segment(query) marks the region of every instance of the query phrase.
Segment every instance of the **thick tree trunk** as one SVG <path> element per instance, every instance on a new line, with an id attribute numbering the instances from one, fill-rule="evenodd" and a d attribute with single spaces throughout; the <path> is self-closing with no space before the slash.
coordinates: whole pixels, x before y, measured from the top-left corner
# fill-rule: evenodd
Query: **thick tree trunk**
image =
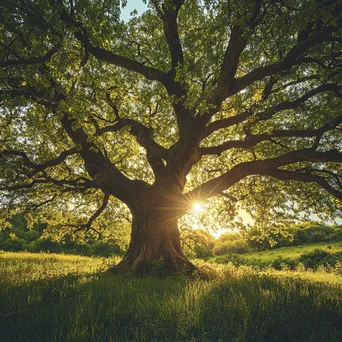
<path id="1" fill-rule="evenodd" d="M 119 266 L 128 266 L 132 268 L 136 274 L 142 274 L 148 271 L 152 262 L 160 259 L 164 260 L 165 269 L 172 271 L 177 271 L 184 269 L 191 272 L 195 270 L 196 268 L 183 253 L 181 246 L 177 222 L 178 219 L 172 216 L 172 210 L 166 208 L 157 210 L 146 206 L 143 208 L 140 206 L 139 210 L 132 210 L 133 217 L 131 239 L 128 251 Z"/>

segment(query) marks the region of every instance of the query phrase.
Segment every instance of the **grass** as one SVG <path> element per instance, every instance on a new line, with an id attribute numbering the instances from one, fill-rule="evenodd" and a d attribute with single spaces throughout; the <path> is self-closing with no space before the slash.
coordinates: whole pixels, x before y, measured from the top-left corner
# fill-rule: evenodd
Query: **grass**
<path id="1" fill-rule="evenodd" d="M 274 271 L 258 272 L 247 267 L 237 268 L 231 265 L 214 265 L 198 261 L 199 266 L 208 276 L 209 280 L 191 279 L 181 276 L 159 278 L 150 276 L 139 278 L 128 275 L 115 276 L 102 273 L 114 260 L 63 255 L 16 253 L 0 253 L 0 341 L 183 341 L 342 341 L 342 277 L 333 273 Z"/>
<path id="2" fill-rule="evenodd" d="M 322 249 L 330 253 L 336 253 L 342 251 L 342 242 L 328 243 L 323 242 L 323 243 L 308 244 L 304 245 L 285 247 L 268 250 L 263 251 L 244 254 L 242 255 L 246 258 L 252 258 L 266 260 L 268 261 L 273 260 L 279 257 L 286 258 L 294 259 L 298 259 L 302 254 L 306 253 L 311 252 L 316 249 Z"/>

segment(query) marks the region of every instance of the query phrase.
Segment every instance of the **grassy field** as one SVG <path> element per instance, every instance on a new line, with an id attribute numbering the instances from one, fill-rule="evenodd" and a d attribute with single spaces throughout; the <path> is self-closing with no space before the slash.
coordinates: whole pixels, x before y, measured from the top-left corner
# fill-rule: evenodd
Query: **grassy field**
<path id="1" fill-rule="evenodd" d="M 244 257 L 251 258 L 266 260 L 273 260 L 279 257 L 295 259 L 299 258 L 303 253 L 311 252 L 316 249 L 321 249 L 326 251 L 330 253 L 336 253 L 342 251 L 342 242 L 329 243 L 323 242 L 324 243 L 319 243 L 302 245 L 296 246 L 277 248 L 271 250 L 267 250 L 263 251 L 244 254 Z"/>
<path id="2" fill-rule="evenodd" d="M 192 279 L 181 276 L 161 278 L 151 276 L 139 278 L 129 275 L 116 276 L 103 273 L 116 260 L 47 254 L 4 253 L 0 254 L 0 341 L 171 341 L 342 341 L 342 277 L 332 273 L 276 271 L 268 270 L 260 273 L 247 267 L 237 268 L 231 265 L 215 265 L 198 262 L 200 267 L 208 276 L 208 280 Z"/>
<path id="3" fill-rule="evenodd" d="M 209 261 L 214 263 L 225 264 L 231 262 L 236 266 L 242 266 L 240 265 L 250 266 L 258 269 L 273 268 L 280 270 L 281 269 L 299 269 L 328 270 L 333 269 L 337 266 L 342 269 L 342 242 L 329 243 L 318 243 L 287 247 L 277 248 L 270 250 L 240 254 L 227 254 L 213 257 Z"/>

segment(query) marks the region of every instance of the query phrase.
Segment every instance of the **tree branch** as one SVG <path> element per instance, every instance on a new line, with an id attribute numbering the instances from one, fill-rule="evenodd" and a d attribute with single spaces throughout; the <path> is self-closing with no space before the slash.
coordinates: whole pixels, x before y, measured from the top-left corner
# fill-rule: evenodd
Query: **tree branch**
<path id="1" fill-rule="evenodd" d="M 70 192 L 72 191 L 77 192 L 81 192 L 83 193 L 92 188 L 98 188 L 98 187 L 95 181 L 85 178 L 81 177 L 73 180 L 61 179 L 58 180 L 47 175 L 43 175 L 43 176 L 39 178 L 35 178 L 29 182 L 18 184 L 13 185 L 9 185 L 4 183 L 0 183 L 0 190 L 7 191 L 15 191 L 28 189 L 32 188 L 36 185 L 45 184 L 52 184 L 57 186 L 61 188 L 61 193 Z"/>
<path id="2" fill-rule="evenodd" d="M 96 134 L 101 135 L 107 132 L 116 132 L 125 127 L 131 126 L 131 134 L 135 136 L 139 144 L 146 149 L 147 153 L 158 156 L 163 159 L 167 160 L 168 156 L 168 150 L 154 141 L 152 137 L 152 133 L 151 129 L 145 126 L 141 123 L 135 120 L 131 119 L 126 119 L 122 118 L 124 119 L 120 119 L 113 125 L 106 126 L 97 130 Z"/>
<path id="3" fill-rule="evenodd" d="M 103 192 L 112 194 L 126 203 L 132 200 L 132 197 L 138 192 L 143 190 L 149 184 L 142 182 L 136 183 L 127 177 L 113 164 L 109 160 L 92 141 L 89 140 L 87 135 L 83 129 L 77 126 L 74 118 L 70 118 L 66 112 L 61 120 L 62 124 L 69 136 L 76 145 L 80 146 L 80 150 L 79 152 L 85 163 L 85 167 L 90 177 L 94 179 Z"/>
<path id="4" fill-rule="evenodd" d="M 86 234 L 89 230 L 92 230 L 97 233 L 100 237 L 104 238 L 104 237 L 99 231 L 92 227 L 93 222 L 98 218 L 105 209 L 107 207 L 109 200 L 109 194 L 105 194 L 101 205 L 92 216 L 88 219 L 87 223 L 83 224 L 65 224 L 61 226 L 67 227 L 71 227 L 76 228 L 74 232 L 75 233 L 79 231 L 86 230 Z"/>
<path id="5" fill-rule="evenodd" d="M 40 57 L 25 59 L 8 60 L 1 62 L 0 61 L 0 66 L 4 68 L 7 67 L 15 66 L 20 65 L 27 65 L 44 63 L 50 60 L 53 55 L 57 52 L 58 48 L 59 47 L 53 47 L 42 57 Z"/>
<path id="6" fill-rule="evenodd" d="M 60 15 L 61 19 L 66 25 L 76 27 L 74 34 L 76 38 L 83 46 L 88 53 L 92 54 L 95 58 L 120 67 L 124 68 L 128 70 L 134 71 L 146 77 L 147 79 L 159 81 L 164 84 L 167 79 L 167 74 L 160 70 L 150 67 L 146 66 L 138 61 L 116 54 L 112 52 L 99 47 L 94 46 L 88 37 L 88 33 L 84 26 L 79 22 L 75 21 L 73 17 L 70 16 L 62 4 L 63 9 Z"/>
<path id="7" fill-rule="evenodd" d="M 139 122 L 135 120 L 131 119 L 120 119 L 113 125 L 105 126 L 105 127 L 97 129 L 96 135 L 101 135 L 107 132 L 116 132 L 125 127 L 131 126 L 130 133 L 136 137 L 138 142 L 141 146 L 145 148 L 147 155 L 148 160 L 151 166 L 154 173 L 155 177 L 158 177 L 165 168 L 163 161 L 163 159 L 167 161 L 169 157 L 169 151 L 162 146 L 155 142 L 153 138 L 151 129 L 145 126 Z"/>
<path id="8" fill-rule="evenodd" d="M 24 165 L 32 169 L 37 173 L 37 172 L 42 171 L 50 167 L 56 166 L 62 163 L 68 156 L 73 155 L 79 153 L 78 149 L 76 148 L 71 148 L 71 149 L 61 152 L 58 157 L 52 159 L 40 164 L 37 164 L 31 161 L 27 154 L 25 152 L 21 151 L 5 150 L 0 152 L 0 157 L 3 156 L 19 156 L 23 159 L 24 163 Z"/>
<path id="9" fill-rule="evenodd" d="M 162 84 L 166 84 L 168 78 L 166 73 L 157 69 L 150 67 L 146 66 L 143 64 L 134 60 L 118 55 L 114 53 L 98 47 L 94 47 L 88 40 L 88 51 L 96 58 L 114 65 L 125 68 L 125 69 L 139 73 L 146 77 L 147 79 L 161 82 Z"/>
<path id="10" fill-rule="evenodd" d="M 312 182 L 316 183 L 326 190 L 328 192 L 341 201 L 342 201 L 342 191 L 340 191 L 331 186 L 325 178 L 321 176 L 313 175 L 309 173 L 302 173 L 291 171 L 286 170 L 282 170 L 276 169 L 278 170 L 271 171 L 267 173 L 266 174 L 278 179 L 287 181 L 292 180 L 304 182 Z"/>
<path id="11" fill-rule="evenodd" d="M 93 228 L 92 227 L 93 222 L 98 218 L 105 209 L 107 207 L 109 200 L 109 194 L 105 194 L 101 205 L 96 211 L 89 219 L 87 222 L 87 223 L 79 225 L 71 225 L 78 228 L 74 231 L 77 232 L 85 229 L 86 231 L 87 232 L 92 229 L 93 230 L 102 236 L 98 231 Z"/>
<path id="12" fill-rule="evenodd" d="M 319 86 L 307 92 L 297 99 L 292 101 L 286 101 L 282 102 L 263 111 L 255 114 L 257 121 L 261 120 L 265 120 L 269 119 L 276 114 L 281 111 L 298 108 L 302 104 L 311 98 L 315 96 L 324 92 L 334 92 L 338 97 L 342 98 L 342 92 L 341 94 L 342 87 L 332 83 L 328 83 Z M 250 108 L 243 112 L 238 115 L 220 120 L 215 121 L 209 124 L 205 129 L 204 134 L 204 138 L 216 131 L 223 128 L 227 128 L 245 121 L 253 115 L 253 110 L 254 109 Z"/>
<path id="13" fill-rule="evenodd" d="M 258 67 L 241 77 L 237 78 L 232 77 L 229 83 L 225 81 L 218 84 L 211 97 L 210 101 L 215 107 L 203 115 L 202 119 L 204 123 L 207 123 L 220 108 L 221 104 L 226 98 L 239 92 L 257 81 L 263 80 L 265 78 L 281 72 L 290 70 L 293 66 L 306 62 L 300 60 L 307 51 L 319 44 L 331 39 L 331 35 L 339 29 L 338 25 L 336 26 L 321 26 L 312 29 L 303 36 L 302 39 L 297 40 L 297 43 L 292 47 L 281 61 L 264 66 Z M 231 75 L 233 74 L 234 66 L 233 62 L 231 69 Z M 302 34 L 299 31 L 299 36 Z"/>
<path id="14" fill-rule="evenodd" d="M 253 112 L 249 109 L 235 116 L 230 117 L 219 120 L 217 120 L 211 123 L 206 127 L 204 131 L 203 138 L 207 137 L 208 136 L 219 129 L 231 127 L 231 126 L 236 125 L 245 121 L 252 113 Z"/>
<path id="15" fill-rule="evenodd" d="M 269 141 L 273 142 L 273 138 L 280 138 L 284 137 L 295 138 L 300 138 L 315 137 L 319 138 L 326 132 L 335 128 L 342 123 L 342 115 L 340 115 L 335 118 L 326 124 L 317 129 L 297 130 L 273 130 L 269 133 L 265 133 L 256 135 L 251 135 L 247 136 L 246 140 L 233 140 L 227 141 L 222 144 L 216 146 L 206 147 L 202 147 L 201 150 L 202 155 L 213 154 L 219 155 L 223 152 L 233 148 L 250 148 L 260 143 L 260 142 Z"/>
<path id="16" fill-rule="evenodd" d="M 32 211 L 36 210 L 41 207 L 49 203 L 52 203 L 55 199 L 57 196 L 57 194 L 54 195 L 50 198 L 49 199 L 44 201 L 37 204 L 38 203 L 31 203 L 26 205 L 28 211 L 29 210 L 34 210 Z"/>
<path id="17" fill-rule="evenodd" d="M 318 29 L 314 30 L 307 38 L 299 41 L 292 47 L 283 60 L 277 63 L 272 64 L 265 66 L 260 67 L 255 69 L 242 77 L 236 79 L 236 86 L 234 90 L 234 94 L 238 92 L 255 82 L 273 74 L 286 70 L 290 70 L 294 65 L 299 64 L 298 58 L 300 57 L 311 48 L 325 41 L 327 41 L 331 34 L 338 30 L 338 27 L 327 26 L 323 26 Z M 225 99 L 228 93 L 226 89 L 222 95 Z"/>
<path id="18" fill-rule="evenodd" d="M 163 9 L 162 18 L 164 25 L 164 32 L 165 36 L 169 49 L 171 57 L 172 65 L 172 69 L 174 72 L 177 66 L 183 66 L 184 61 L 183 57 L 183 53 L 178 31 L 177 18 L 178 13 L 180 9 L 184 2 L 184 0 L 166 0 L 162 6 Z"/>
<path id="19" fill-rule="evenodd" d="M 198 198 L 205 199 L 220 193 L 235 184 L 242 179 L 250 175 L 257 175 L 268 174 L 278 168 L 283 166 L 300 162 L 320 162 L 324 163 L 329 162 L 342 162 L 342 152 L 335 150 L 331 150 L 323 152 L 317 151 L 311 148 L 306 149 L 297 150 L 279 156 L 274 158 L 245 162 L 236 165 L 225 173 L 204 183 L 186 194 L 185 197 L 190 198 Z"/>

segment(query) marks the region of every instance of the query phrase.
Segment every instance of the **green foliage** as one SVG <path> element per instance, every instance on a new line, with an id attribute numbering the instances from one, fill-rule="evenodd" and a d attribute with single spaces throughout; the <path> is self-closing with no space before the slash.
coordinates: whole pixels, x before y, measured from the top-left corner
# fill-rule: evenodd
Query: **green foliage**
<path id="1" fill-rule="evenodd" d="M 120 248 L 116 243 L 112 242 L 103 241 L 99 240 L 101 241 L 96 241 L 91 247 L 92 255 L 98 256 L 109 257 L 115 255 L 120 255 L 122 254 L 122 250 Z"/>
<path id="2" fill-rule="evenodd" d="M 313 269 L 317 269 L 320 266 L 335 266 L 337 262 L 342 260 L 342 252 L 334 253 L 330 253 L 324 250 L 319 249 L 315 249 L 314 251 L 307 253 L 302 254 L 299 260 L 303 263 L 305 267 Z"/>
<path id="3" fill-rule="evenodd" d="M 216 243 L 214 248 L 213 249 L 213 253 L 216 255 L 223 255 L 229 253 L 233 253 L 242 254 L 246 253 L 250 251 L 250 248 L 248 244 L 245 240 L 241 239 L 238 240 L 219 242 Z"/>
<path id="4" fill-rule="evenodd" d="M 272 228 L 265 227 L 261 230 L 253 228 L 246 231 L 244 237 L 248 242 L 249 245 L 260 250 L 264 250 L 272 248 L 276 248 L 322 242 L 331 242 L 342 241 L 342 225 L 332 225 L 332 226 L 317 222 L 302 222 L 304 223 L 294 224 L 282 228 L 278 233 L 274 233 Z"/>
<path id="5" fill-rule="evenodd" d="M 111 197 L 106 209 L 93 223 L 93 227 L 110 239 L 125 236 L 131 219 L 128 208 L 122 202 L 134 201 L 136 196 L 126 197 L 126 192 L 143 184 L 150 190 L 152 185 L 171 184 L 183 199 L 190 200 L 184 194 L 196 188 L 198 196 L 208 200 L 210 209 L 209 224 L 214 228 L 242 225 L 235 219 L 239 209 L 247 209 L 256 221 L 256 226 L 265 225 L 277 235 L 277 223 L 293 221 L 298 213 L 315 211 L 323 218 L 336 217 L 342 213 L 338 199 L 321 190 L 320 184 L 331 194 L 337 194 L 340 182 L 341 136 L 340 124 L 341 92 L 341 35 L 340 2 L 312 0 L 246 1 L 178 1 L 179 6 L 169 1 L 149 1 L 147 11 L 125 22 L 120 19 L 120 0 L 47 1 L 43 0 L 5 0 L 0 8 L 1 32 L 0 141 L 1 202 L 11 211 L 40 208 L 39 218 L 49 224 L 49 234 L 58 240 L 71 231 L 70 225 L 85 225 L 101 203 L 104 186 Z M 305 153 L 311 150 L 317 157 L 290 159 L 270 167 L 271 160 L 300 149 Z M 227 120 L 236 122 L 208 133 L 204 127 Z M 37 169 L 72 149 L 72 153 L 58 163 Z M 241 166 L 244 171 L 236 178 L 224 175 Z M 101 155 L 105 161 L 105 173 L 93 159 Z M 257 161 L 268 167 L 257 170 L 246 166 Z M 321 154 L 329 151 L 338 156 L 326 161 Z M 309 243 L 324 239 L 324 232 L 318 232 Z M 291 181 L 291 176 L 298 172 L 305 182 Z M 216 184 L 203 192 L 202 184 L 211 180 Z M 206 154 L 204 149 L 221 147 L 222 151 Z M 203 244 L 195 254 L 208 254 Z M 130 185 L 120 192 L 123 179 Z M 4 222 L 8 213 L 5 209 L 0 216 Z M 169 17 L 161 11 L 174 13 Z M 255 138 L 263 138 L 254 144 Z"/>
<path id="6" fill-rule="evenodd" d="M 206 260 L 211 257 L 213 256 L 213 254 L 212 250 L 208 247 L 202 244 L 198 244 L 200 245 L 195 245 L 193 250 L 195 254 L 196 258 L 198 258 Z"/>
<path id="7" fill-rule="evenodd" d="M 121 255 L 123 250 L 116 240 L 105 240 L 89 238 L 84 241 L 78 236 L 67 234 L 59 241 L 54 240 L 50 237 L 46 237 L 47 224 L 38 222 L 34 224 L 32 229 L 28 229 L 27 222 L 23 215 L 17 214 L 10 219 L 11 226 L 5 230 L 0 230 L 0 249 L 7 251 L 19 251 L 40 252 L 63 253 L 70 253 L 88 256 L 96 255 L 97 256 L 109 257 L 115 255 Z"/>
<path id="8" fill-rule="evenodd" d="M 264 269 L 270 267 L 279 270 L 284 269 L 299 270 L 312 269 L 317 270 L 320 266 L 329 268 L 338 267 L 339 260 L 342 260 L 342 243 L 336 243 L 329 245 L 321 244 L 304 245 L 293 247 L 286 247 L 258 252 L 247 253 L 242 255 L 236 254 L 227 254 L 215 257 L 210 260 L 211 261 L 222 264 L 232 263 L 236 266 L 240 266 L 245 265 L 253 267 L 257 269 Z M 324 246 L 326 249 L 322 250 Z"/>
<path id="9" fill-rule="evenodd" d="M 181 239 L 184 251 L 188 256 L 198 258 L 207 259 L 213 256 L 213 252 L 212 251 L 215 244 L 215 240 L 213 236 L 206 230 L 200 229 L 183 229 L 181 232 Z"/>
<path id="10" fill-rule="evenodd" d="M 9 239 L 2 242 L 0 246 L 1 249 L 8 251 L 14 251 L 12 252 L 19 251 L 23 251 L 25 248 L 25 241 L 22 239 L 20 239 L 15 237 L 10 239 Z"/>
<path id="11" fill-rule="evenodd" d="M 62 247 L 58 242 L 54 241 L 53 241 L 49 238 L 43 238 L 36 241 L 34 247 L 36 251 L 49 252 L 55 253 L 62 252 Z"/>

